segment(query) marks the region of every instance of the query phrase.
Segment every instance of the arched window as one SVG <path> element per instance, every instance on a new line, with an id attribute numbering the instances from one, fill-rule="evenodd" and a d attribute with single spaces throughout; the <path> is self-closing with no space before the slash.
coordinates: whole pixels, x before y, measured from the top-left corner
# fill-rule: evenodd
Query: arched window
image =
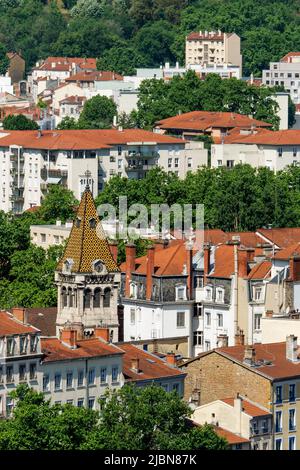
<path id="1" fill-rule="evenodd" d="M 90 289 L 85 289 L 84 294 L 84 309 L 88 309 L 90 308 L 91 300 L 91 293 Z"/>
<path id="2" fill-rule="evenodd" d="M 110 288 L 106 288 L 104 291 L 103 303 L 103 307 L 110 307 L 110 302 L 111 292 Z"/>
<path id="3" fill-rule="evenodd" d="M 67 291 L 65 287 L 63 287 L 61 292 L 62 298 L 62 305 L 63 307 L 67 307 L 68 303 L 68 295 Z"/>
<path id="4" fill-rule="evenodd" d="M 73 307 L 73 292 L 71 288 L 68 289 L 69 303 L 69 307 Z"/>
<path id="5" fill-rule="evenodd" d="M 94 308 L 99 308 L 100 306 L 100 296 L 101 290 L 100 288 L 96 288 L 94 291 L 94 299 L 93 304 Z"/>

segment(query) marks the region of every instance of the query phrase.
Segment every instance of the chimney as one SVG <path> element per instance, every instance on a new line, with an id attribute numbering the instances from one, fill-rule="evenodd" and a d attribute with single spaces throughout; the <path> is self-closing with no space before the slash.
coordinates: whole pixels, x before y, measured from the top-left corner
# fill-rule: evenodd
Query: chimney
<path id="1" fill-rule="evenodd" d="M 137 373 L 141 372 L 140 371 L 139 366 L 139 358 L 135 357 L 137 358 L 132 358 L 131 361 L 131 370 L 132 370 Z"/>
<path id="2" fill-rule="evenodd" d="M 130 297 L 130 289 L 131 275 L 134 270 L 135 272 L 136 245 L 129 243 L 125 245 L 126 261 L 126 268 L 125 289 L 125 297 Z"/>
<path id="3" fill-rule="evenodd" d="M 255 349 L 253 346 L 246 346 L 244 352 L 244 358 L 243 362 L 248 365 L 250 366 L 254 365 L 255 361 L 256 354 Z"/>
<path id="4" fill-rule="evenodd" d="M 300 281 L 300 257 L 293 255 L 295 256 L 291 256 L 289 262 L 289 266 L 290 272 L 289 279 L 293 281 Z"/>
<path id="5" fill-rule="evenodd" d="M 293 362 L 297 362 L 298 361 L 297 352 L 298 347 L 297 344 L 297 337 L 292 334 L 287 336 L 286 337 L 286 359 Z"/>
<path id="6" fill-rule="evenodd" d="M 146 300 L 151 300 L 152 296 L 152 291 L 153 279 L 152 277 L 154 273 L 154 246 L 150 246 L 147 250 L 147 259 L 146 286 Z"/>
<path id="7" fill-rule="evenodd" d="M 219 334 L 217 337 L 217 343 L 218 347 L 228 347 L 228 339 L 229 341 L 228 335 L 224 334 Z"/>
<path id="8" fill-rule="evenodd" d="M 206 277 L 208 276 L 210 269 L 210 260 L 211 248 L 209 243 L 205 243 L 204 246 L 204 283 L 206 283 Z"/>
<path id="9" fill-rule="evenodd" d="M 61 342 L 62 342 L 66 345 L 72 349 L 74 349 L 78 346 L 76 345 L 77 341 L 77 330 L 73 329 L 63 329 L 61 332 Z"/>
<path id="10" fill-rule="evenodd" d="M 234 399 L 233 413 L 235 418 L 234 423 L 234 432 L 239 435 L 241 435 L 241 421 L 242 423 L 241 415 L 243 407 L 243 403 L 242 399 L 239 395 L 239 393 L 237 393 L 235 398 Z"/>
<path id="11" fill-rule="evenodd" d="M 266 313 L 266 317 L 268 318 L 272 318 L 273 316 L 273 310 L 267 310 Z"/>
<path id="12" fill-rule="evenodd" d="M 25 323 L 25 308 L 19 307 L 16 307 L 12 308 L 12 315 L 18 320 L 23 323 Z"/>
<path id="13" fill-rule="evenodd" d="M 243 332 L 243 330 L 239 330 L 239 331 L 235 336 L 235 345 L 243 345 L 245 344 L 244 340 L 245 342 L 245 336 Z"/>
<path id="14" fill-rule="evenodd" d="M 242 278 L 246 278 L 248 274 L 248 254 L 247 250 L 243 249 L 239 249 L 238 252 L 238 276 Z"/>
<path id="15" fill-rule="evenodd" d="M 108 343 L 110 340 L 110 335 L 109 328 L 105 327 L 96 327 L 94 331 L 94 336 L 97 338 L 99 338 Z"/>
<path id="16" fill-rule="evenodd" d="M 110 247 L 110 250 L 112 255 L 115 262 L 117 263 L 118 251 L 118 245 L 117 241 L 113 241 L 109 243 Z"/>
<path id="17" fill-rule="evenodd" d="M 177 363 L 175 354 L 172 350 L 171 352 L 168 352 L 166 356 L 166 360 L 167 364 L 173 367 L 177 366 L 176 365 L 176 361 Z"/>

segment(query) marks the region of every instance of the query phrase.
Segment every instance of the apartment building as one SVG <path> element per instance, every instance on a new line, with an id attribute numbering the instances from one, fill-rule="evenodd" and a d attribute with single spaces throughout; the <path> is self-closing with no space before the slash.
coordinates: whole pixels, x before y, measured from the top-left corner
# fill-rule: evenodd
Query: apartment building
<path id="1" fill-rule="evenodd" d="M 64 244 L 68 238 L 70 234 L 73 223 L 72 221 L 62 224 L 61 221 L 57 221 L 55 225 L 32 225 L 30 228 L 30 234 L 31 242 L 37 246 L 44 248 L 46 250 L 51 246 Z"/>
<path id="2" fill-rule="evenodd" d="M 184 140 L 136 129 L 125 129 L 112 130 L 48 131 L 8 131 L 0 134 L 0 180 L 2 189 L 0 196 L 0 209 L 7 212 L 11 210 L 17 214 L 29 208 L 40 205 L 43 198 L 51 184 L 60 184 L 73 191 L 76 198 L 80 199 L 88 182 L 94 197 L 103 190 L 105 184 L 114 175 L 136 179 L 143 178 L 149 169 L 159 166 L 184 178 L 188 171 L 195 171 L 200 167 L 207 164 L 207 152 L 202 142 L 189 143 Z M 86 177 L 87 170 L 90 176 Z"/>
<path id="3" fill-rule="evenodd" d="M 265 130 L 255 131 L 241 130 L 235 130 L 225 138 L 223 143 L 216 143 L 212 145 L 211 152 L 211 167 L 215 168 L 224 166 L 228 168 L 231 168 L 238 164 L 248 164 L 255 168 L 266 167 L 276 172 L 283 170 L 286 166 L 293 165 L 299 166 L 300 162 L 300 131 L 296 130 L 269 131 Z"/>
<path id="4" fill-rule="evenodd" d="M 242 442 L 234 449 L 257 450 L 272 450 L 272 433 L 273 429 L 272 416 L 271 411 L 251 401 L 244 397 L 237 394 L 237 396 L 217 400 L 200 406 L 195 409 L 191 417 L 194 422 L 201 425 L 207 423 L 221 428 L 243 438 L 246 443 Z M 244 445 L 248 443 L 251 445 Z"/>
<path id="5" fill-rule="evenodd" d="M 240 37 L 234 33 L 225 33 L 220 31 L 202 31 L 190 33 L 186 38 L 186 66 L 193 64 L 206 64 L 210 65 L 215 64 L 230 64 L 238 66 L 242 69 L 242 58 L 240 50 Z"/>
<path id="6" fill-rule="evenodd" d="M 285 90 L 289 93 L 292 100 L 295 104 L 300 104 L 300 52 L 291 52 L 282 57 L 279 62 L 271 62 L 268 70 L 262 70 L 262 81 L 264 85 L 271 86 L 283 86 Z"/>
<path id="7" fill-rule="evenodd" d="M 202 354 L 180 366 L 187 375 L 185 382 L 185 399 L 196 406 L 201 406 L 216 400 L 222 400 L 226 397 L 233 397 L 239 394 L 267 410 L 272 414 L 272 449 L 277 450 L 300 450 L 300 437 L 299 404 L 300 382 L 299 349 L 296 338 L 292 335 L 286 338 L 286 342 L 265 344 L 256 344 L 252 346 L 239 345 L 231 347 L 217 349 Z M 253 431 L 253 436 L 257 435 Z"/>
<path id="8" fill-rule="evenodd" d="M 202 135 L 207 135 L 211 137 L 215 143 L 221 143 L 232 130 L 244 132 L 248 132 L 254 129 L 266 129 L 272 126 L 268 123 L 257 120 L 247 116 L 236 113 L 224 112 L 195 111 L 187 113 L 179 114 L 175 116 L 156 122 L 154 132 L 179 136 L 188 140 L 192 140 Z"/>

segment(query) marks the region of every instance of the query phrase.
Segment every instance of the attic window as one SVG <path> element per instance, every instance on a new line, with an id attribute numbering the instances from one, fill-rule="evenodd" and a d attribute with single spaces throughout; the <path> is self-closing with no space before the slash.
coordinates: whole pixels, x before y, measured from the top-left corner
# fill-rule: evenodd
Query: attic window
<path id="1" fill-rule="evenodd" d="M 95 260 L 94 262 L 93 260 L 92 267 L 93 271 L 99 273 L 103 271 L 103 267 L 104 267 L 103 263 L 99 260 Z"/>
<path id="2" fill-rule="evenodd" d="M 75 262 L 71 259 L 67 259 L 64 263 L 64 272 L 69 273 L 71 272 L 72 267 L 74 263 Z"/>
<path id="3" fill-rule="evenodd" d="M 81 220 L 78 216 L 75 221 L 75 224 L 76 228 L 80 228 Z"/>
<path id="4" fill-rule="evenodd" d="M 95 218 L 91 218 L 89 221 L 89 225 L 91 229 L 95 229 L 96 227 L 96 220 Z"/>

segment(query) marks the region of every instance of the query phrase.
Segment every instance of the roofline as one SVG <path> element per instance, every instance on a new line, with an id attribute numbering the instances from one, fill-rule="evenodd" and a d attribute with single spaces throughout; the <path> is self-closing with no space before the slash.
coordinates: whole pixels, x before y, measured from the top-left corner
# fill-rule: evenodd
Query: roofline
<path id="1" fill-rule="evenodd" d="M 160 375 L 159 377 L 153 378 L 136 378 L 125 379 L 125 382 L 148 382 L 161 380 L 163 377 L 163 379 L 167 379 L 182 378 L 184 379 L 186 377 L 187 373 L 179 373 L 176 375 L 170 375 L 172 376 L 166 375 Z M 123 368 L 123 374 L 125 374 L 124 369 L 124 365 Z"/>

